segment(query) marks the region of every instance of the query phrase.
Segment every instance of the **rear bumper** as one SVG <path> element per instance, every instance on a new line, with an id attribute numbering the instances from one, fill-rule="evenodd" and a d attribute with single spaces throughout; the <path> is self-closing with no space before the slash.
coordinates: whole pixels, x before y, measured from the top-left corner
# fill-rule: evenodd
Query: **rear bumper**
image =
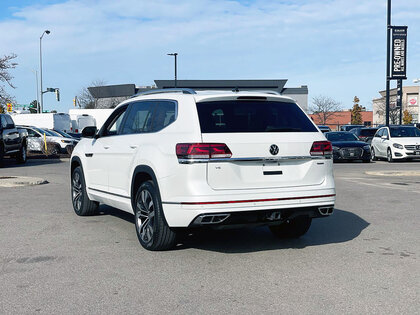
<path id="1" fill-rule="evenodd" d="M 232 197 L 229 200 L 223 199 L 203 203 L 197 202 L 178 203 L 172 202 L 163 202 L 162 205 L 166 220 L 170 227 L 187 227 L 197 225 L 193 222 L 201 215 L 214 214 L 229 214 L 229 217 L 234 218 L 234 224 L 252 225 L 252 223 L 259 223 L 270 224 L 269 219 L 267 222 L 261 219 L 271 215 L 275 211 L 280 212 L 280 218 L 275 221 L 282 220 L 289 217 L 295 213 L 306 211 L 306 215 L 313 217 L 322 216 L 318 211 L 318 207 L 326 206 L 333 207 L 335 202 L 335 189 L 321 189 L 323 190 L 310 191 L 291 194 L 283 193 L 276 196 L 267 196 L 267 198 L 254 199 L 241 196 L 241 199 Z M 250 213 L 254 213 L 256 218 L 255 222 L 241 221 L 241 217 L 245 216 Z M 229 218 L 223 221 L 229 222 Z"/>
<path id="2" fill-rule="evenodd" d="M 306 216 L 312 218 L 320 218 L 332 215 L 334 208 L 333 204 L 328 206 L 316 207 L 307 207 L 286 209 L 264 210 L 223 213 L 208 213 L 197 216 L 191 223 L 189 226 L 190 228 L 201 227 L 209 227 L 215 229 L 221 229 L 245 227 L 250 226 L 273 225 L 277 225 L 300 216 Z"/>

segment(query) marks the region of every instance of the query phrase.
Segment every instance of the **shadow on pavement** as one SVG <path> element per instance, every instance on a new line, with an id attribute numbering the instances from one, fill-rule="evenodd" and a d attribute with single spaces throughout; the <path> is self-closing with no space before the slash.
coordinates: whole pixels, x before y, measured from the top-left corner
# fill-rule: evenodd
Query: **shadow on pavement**
<path id="1" fill-rule="evenodd" d="M 311 227 L 305 235 L 298 239 L 286 240 L 278 238 L 271 234 L 267 227 L 248 228 L 227 230 L 206 230 L 196 231 L 182 238 L 176 248 L 178 250 L 194 248 L 224 253 L 246 253 L 262 251 L 293 248 L 298 249 L 313 246 L 347 242 L 358 237 L 363 230 L 370 224 L 352 212 L 336 209 L 331 217 L 317 219 L 313 219 Z M 102 205 L 100 208 L 102 215 L 111 215 L 127 221 L 134 224 L 134 219 L 133 215 L 108 206 Z"/>
<path id="2" fill-rule="evenodd" d="M 13 158 L 5 157 L 0 164 L 0 169 L 11 168 L 17 168 L 35 166 L 43 165 L 54 164 L 62 163 L 58 156 L 53 158 L 36 159 L 28 158 L 26 163 L 22 164 L 20 164 Z"/>

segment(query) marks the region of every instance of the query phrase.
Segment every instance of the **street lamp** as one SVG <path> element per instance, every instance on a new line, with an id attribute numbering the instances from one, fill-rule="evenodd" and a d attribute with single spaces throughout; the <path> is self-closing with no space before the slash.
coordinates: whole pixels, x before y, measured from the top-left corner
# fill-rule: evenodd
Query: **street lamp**
<path id="1" fill-rule="evenodd" d="M 175 62 L 175 74 L 174 87 L 177 88 L 177 57 L 178 53 L 169 53 L 166 55 L 170 56 L 174 56 L 175 60 L 174 58 Z"/>
<path id="2" fill-rule="evenodd" d="M 50 32 L 49 30 L 45 30 L 40 37 L 40 46 L 39 44 L 40 50 L 40 97 L 41 101 L 40 106 L 40 113 L 44 112 L 43 111 L 43 88 L 42 71 L 42 39 L 45 33 L 46 35 L 50 34 Z"/>

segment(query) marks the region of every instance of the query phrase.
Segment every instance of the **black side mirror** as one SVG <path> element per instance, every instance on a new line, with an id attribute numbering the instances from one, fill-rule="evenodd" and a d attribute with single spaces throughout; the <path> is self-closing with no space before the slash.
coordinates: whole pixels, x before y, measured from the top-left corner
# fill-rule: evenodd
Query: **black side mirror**
<path id="1" fill-rule="evenodd" d="M 97 131 L 97 130 L 96 126 L 87 126 L 89 127 L 85 127 L 82 131 L 82 137 L 88 138 L 92 138 L 96 135 Z"/>

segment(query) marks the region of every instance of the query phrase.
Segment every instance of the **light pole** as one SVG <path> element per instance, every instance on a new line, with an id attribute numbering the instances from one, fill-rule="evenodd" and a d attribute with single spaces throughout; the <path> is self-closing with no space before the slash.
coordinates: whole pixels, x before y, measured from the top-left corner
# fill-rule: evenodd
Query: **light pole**
<path id="1" fill-rule="evenodd" d="M 177 88 L 177 57 L 178 53 L 170 53 L 166 55 L 173 56 L 174 56 L 175 64 L 175 74 L 174 87 Z"/>
<path id="2" fill-rule="evenodd" d="M 386 67 L 386 122 L 386 126 L 389 126 L 390 110 L 390 57 L 390 47 L 391 25 L 391 0 L 388 0 L 387 3 L 387 46 Z"/>
<path id="3" fill-rule="evenodd" d="M 43 88 L 42 69 L 42 39 L 45 33 L 46 35 L 50 34 L 50 32 L 49 30 L 45 30 L 40 37 L 40 42 L 39 46 L 40 52 L 40 98 L 41 102 L 40 103 L 40 113 L 44 112 L 43 111 Z"/>

